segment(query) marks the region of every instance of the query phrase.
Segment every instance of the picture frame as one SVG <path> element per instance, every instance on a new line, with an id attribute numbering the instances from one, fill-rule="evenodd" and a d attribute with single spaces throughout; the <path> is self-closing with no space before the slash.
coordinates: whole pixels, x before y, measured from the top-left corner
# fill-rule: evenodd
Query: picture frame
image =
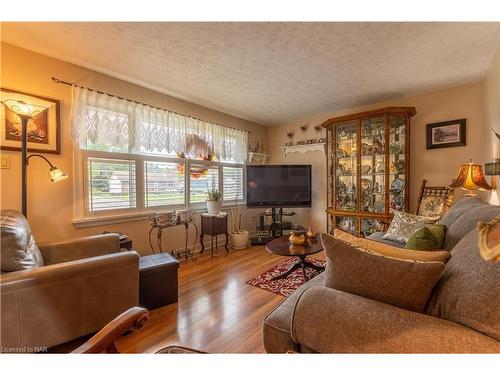
<path id="1" fill-rule="evenodd" d="M 29 120 L 28 125 L 28 152 L 59 154 L 61 153 L 60 121 L 60 101 L 55 99 L 16 90 L 4 88 L 0 88 L 0 101 L 10 99 L 21 100 L 31 104 L 44 106 L 48 109 L 34 118 Z M 10 151 L 21 151 L 21 122 L 18 116 L 13 112 L 0 103 L 0 149 Z"/>
<path id="2" fill-rule="evenodd" d="M 426 149 L 435 149 L 442 148 L 466 146 L 466 119 L 456 119 L 458 120 L 453 120 L 436 123 L 427 124 L 426 135 L 427 145 Z"/>

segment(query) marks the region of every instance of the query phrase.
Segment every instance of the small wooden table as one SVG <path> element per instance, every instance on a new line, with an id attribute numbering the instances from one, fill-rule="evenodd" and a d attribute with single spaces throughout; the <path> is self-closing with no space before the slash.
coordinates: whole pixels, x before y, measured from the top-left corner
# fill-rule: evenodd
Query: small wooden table
<path id="1" fill-rule="evenodd" d="M 317 239 L 307 239 L 306 245 L 299 246 L 291 244 L 286 236 L 282 236 L 269 242 L 266 246 L 266 249 L 270 252 L 276 255 L 297 257 L 298 259 L 287 271 L 273 278 L 275 280 L 288 277 L 291 273 L 300 268 L 302 269 L 304 280 L 307 280 L 305 269 L 308 267 L 321 272 L 326 267 L 318 266 L 306 260 L 307 256 L 317 253 L 323 250 L 322 243 Z"/>
<path id="2" fill-rule="evenodd" d="M 204 246 L 203 239 L 205 235 L 211 235 L 211 257 L 213 257 L 213 249 L 214 251 L 213 242 L 215 236 L 215 248 L 217 248 L 217 236 L 222 234 L 225 235 L 225 249 L 227 253 L 229 251 L 228 246 L 228 215 L 219 216 L 217 215 L 201 214 L 201 232 L 200 236 L 201 248 L 200 255 L 204 252 L 205 248 Z"/>

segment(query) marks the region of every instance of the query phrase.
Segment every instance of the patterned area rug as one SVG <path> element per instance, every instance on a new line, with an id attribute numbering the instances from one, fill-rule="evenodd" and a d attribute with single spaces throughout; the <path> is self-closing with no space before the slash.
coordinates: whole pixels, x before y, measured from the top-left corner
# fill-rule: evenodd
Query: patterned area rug
<path id="1" fill-rule="evenodd" d="M 247 281 L 248 284 L 279 295 L 286 297 L 293 293 L 297 288 L 304 284 L 304 280 L 302 272 L 300 268 L 291 273 L 287 278 L 275 280 L 270 280 L 273 278 L 287 271 L 297 259 L 293 257 L 288 259 L 285 261 L 276 265 L 270 269 L 255 277 Z M 306 268 L 306 274 L 309 280 L 313 278 L 319 274 L 319 272 L 311 268 Z M 326 262 L 312 258 L 307 258 L 308 261 L 319 266 L 325 266 Z"/>

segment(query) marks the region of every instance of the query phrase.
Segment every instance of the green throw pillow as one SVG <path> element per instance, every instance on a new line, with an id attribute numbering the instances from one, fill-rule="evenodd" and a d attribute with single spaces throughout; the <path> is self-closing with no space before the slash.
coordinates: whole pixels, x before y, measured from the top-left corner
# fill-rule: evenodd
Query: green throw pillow
<path id="1" fill-rule="evenodd" d="M 428 224 L 422 228 L 417 231 L 410 237 L 405 246 L 406 249 L 419 250 L 431 250 L 440 249 L 444 241 L 445 235 L 446 226 L 441 224 Z"/>

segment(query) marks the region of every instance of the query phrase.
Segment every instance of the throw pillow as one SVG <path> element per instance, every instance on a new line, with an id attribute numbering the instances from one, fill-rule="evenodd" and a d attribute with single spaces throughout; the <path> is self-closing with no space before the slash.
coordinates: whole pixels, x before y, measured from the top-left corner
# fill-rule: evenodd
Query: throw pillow
<path id="1" fill-rule="evenodd" d="M 434 287 L 438 281 L 444 269 L 444 262 L 428 262 L 412 261 L 388 257 L 352 246 L 327 234 L 321 234 L 321 238 L 327 258 L 327 264 L 325 274 L 325 286 L 349 293 L 376 300 L 409 310 L 419 312 L 423 312 Z"/>
<path id="2" fill-rule="evenodd" d="M 1 241 L 1 271 L 6 272 L 28 269 L 40 266 L 43 266 L 43 258 L 37 246 L 26 218 L 19 212 L 11 210 L 1 210 L 0 215 Z"/>
<path id="3" fill-rule="evenodd" d="M 443 250 L 427 251 L 415 250 L 393 246 L 366 238 L 358 237 L 346 232 L 344 232 L 338 229 L 334 229 L 334 237 L 343 241 L 347 242 L 356 247 L 359 247 L 366 250 L 390 257 L 401 259 L 423 261 L 439 261 L 446 263 L 451 256 L 449 251 Z"/>
<path id="4" fill-rule="evenodd" d="M 440 218 L 445 204 L 447 199 L 446 197 L 440 196 L 424 196 L 421 200 L 417 214 L 421 216 L 429 217 L 433 217 Z"/>
<path id="5" fill-rule="evenodd" d="M 431 224 L 425 226 L 417 231 L 412 235 L 408 241 L 405 246 L 406 249 L 421 250 L 425 251 L 432 250 L 440 249 L 444 241 L 446 227 L 441 224 Z"/>
<path id="6" fill-rule="evenodd" d="M 435 223 L 437 219 L 405 213 L 400 211 L 394 211 L 394 216 L 385 235 L 384 234 L 383 239 L 391 240 L 403 243 L 406 243 L 413 234 L 420 229 L 426 225 Z"/>

